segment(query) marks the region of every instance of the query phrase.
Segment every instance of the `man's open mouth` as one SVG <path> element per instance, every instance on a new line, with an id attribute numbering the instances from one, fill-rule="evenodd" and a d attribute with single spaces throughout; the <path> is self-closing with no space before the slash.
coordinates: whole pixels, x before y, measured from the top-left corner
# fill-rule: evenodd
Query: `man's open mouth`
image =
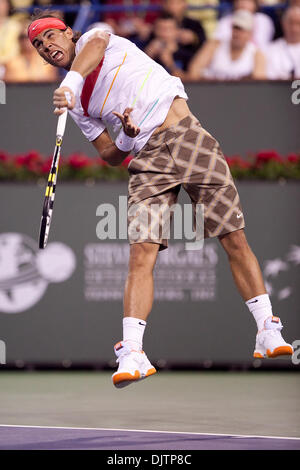
<path id="1" fill-rule="evenodd" d="M 56 62 L 60 61 L 63 57 L 63 53 L 62 52 L 58 50 L 54 50 L 50 55 L 52 60 L 54 60 Z"/>

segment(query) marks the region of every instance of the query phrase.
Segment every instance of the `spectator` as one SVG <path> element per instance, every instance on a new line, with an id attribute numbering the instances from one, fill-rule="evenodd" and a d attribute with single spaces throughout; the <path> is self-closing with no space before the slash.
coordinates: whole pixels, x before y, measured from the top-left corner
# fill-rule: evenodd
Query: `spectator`
<path id="1" fill-rule="evenodd" d="M 190 18 L 186 16 L 187 8 L 188 5 L 186 0 L 163 0 L 162 7 L 163 5 L 163 10 L 173 16 L 176 20 L 179 28 L 178 35 L 178 41 L 181 47 L 185 48 L 192 56 L 205 41 L 205 33 L 200 22 L 196 20 Z"/>
<path id="2" fill-rule="evenodd" d="M 11 4 L 13 9 L 19 9 L 28 8 L 32 6 L 33 2 L 33 0 L 11 0 Z"/>
<path id="3" fill-rule="evenodd" d="M 57 7 L 55 6 L 63 7 L 67 7 L 80 4 L 81 2 L 77 0 L 34 0 L 34 5 L 37 6 L 37 9 L 49 9 Z M 67 11 L 63 13 L 61 10 L 61 16 L 65 22 L 69 25 L 73 25 L 75 21 L 77 16 L 77 12 L 73 11 Z"/>
<path id="4" fill-rule="evenodd" d="M 217 8 L 219 4 L 219 0 L 188 0 L 188 6 L 195 7 L 199 7 L 210 6 L 215 8 L 206 8 L 192 9 L 188 10 L 188 16 L 201 22 L 205 32 L 206 38 L 211 39 L 215 30 L 217 22 L 218 12 Z"/>
<path id="5" fill-rule="evenodd" d="M 257 0 L 258 7 L 265 7 L 281 5 L 282 4 L 282 0 Z"/>
<path id="6" fill-rule="evenodd" d="M 109 24 L 113 29 L 117 35 L 125 37 L 136 43 L 139 47 L 143 47 L 145 43 L 149 40 L 152 30 L 152 25 L 159 15 L 160 11 L 149 11 L 145 10 L 138 13 L 132 10 L 128 11 L 119 11 L 117 12 L 113 11 L 107 13 L 100 19 Z M 160 6 L 161 0 L 108 0 L 104 3 L 107 5 L 116 5 L 132 6 L 136 5 L 151 6 Z"/>
<path id="7" fill-rule="evenodd" d="M 19 35 L 19 45 L 20 53 L 6 64 L 4 79 L 7 82 L 21 83 L 28 82 L 50 82 L 57 81 L 59 78 L 58 69 L 48 64 L 45 64 L 41 57 L 37 54 L 30 41 L 27 34 L 27 24 L 21 31 Z"/>
<path id="8" fill-rule="evenodd" d="M 265 51 L 267 62 L 267 79 L 289 79 L 300 78 L 300 7 L 296 6 L 292 6 L 287 9 L 283 15 L 282 22 L 284 37 L 276 40 L 267 47 Z"/>
<path id="9" fill-rule="evenodd" d="M 181 76 L 181 71 L 186 71 L 192 55 L 179 45 L 177 38 L 178 38 L 179 28 L 176 19 L 172 16 L 164 12 L 156 21 L 154 25 L 154 36 L 145 49 L 145 53 L 147 54 L 166 69 L 169 73 Z"/>
<path id="10" fill-rule="evenodd" d="M 256 46 L 262 48 L 273 39 L 275 31 L 274 25 L 271 19 L 267 15 L 263 13 L 257 12 L 257 5 L 256 0 L 234 0 L 234 11 L 239 10 L 246 10 L 254 14 L 254 20 L 253 35 L 252 40 Z M 231 32 L 231 28 L 233 15 L 229 14 L 219 20 L 214 36 L 215 40 L 222 41 L 230 40 Z"/>
<path id="11" fill-rule="evenodd" d="M 8 0 L 0 0 L 0 35 L 1 39 L 0 44 L 0 68 L 3 72 L 3 67 L 7 61 L 11 59 L 18 54 L 19 50 L 18 36 L 20 32 L 21 28 L 19 22 L 14 19 L 9 17 L 11 6 Z M 1 71 L 0 73 L 0 79 L 1 77 Z"/>
<path id="12" fill-rule="evenodd" d="M 209 41 L 198 53 L 191 64 L 187 78 L 194 80 L 203 78 L 221 80 L 239 80 L 245 78 L 263 78 L 265 74 L 265 60 L 263 55 L 251 41 L 254 24 L 254 15 L 248 11 L 242 10 L 238 10 L 234 12 L 231 22 L 232 26 L 232 33 L 231 40 L 222 42 L 216 41 Z"/>

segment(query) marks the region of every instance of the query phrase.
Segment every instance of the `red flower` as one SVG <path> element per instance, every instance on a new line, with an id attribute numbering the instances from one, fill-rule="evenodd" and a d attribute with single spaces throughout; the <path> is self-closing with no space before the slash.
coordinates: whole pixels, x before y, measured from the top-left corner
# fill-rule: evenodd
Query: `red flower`
<path id="1" fill-rule="evenodd" d="M 123 161 L 121 164 L 121 166 L 125 167 L 127 168 L 130 162 L 133 158 L 133 156 L 132 155 L 128 155 Z"/>
<path id="2" fill-rule="evenodd" d="M 236 158 L 237 160 L 237 157 L 235 156 L 231 156 L 233 157 L 225 157 L 226 160 L 228 165 L 230 168 L 234 166 L 236 166 L 237 162 Z"/>
<path id="3" fill-rule="evenodd" d="M 71 167 L 78 169 L 85 168 L 90 166 L 93 164 L 92 160 L 88 157 L 82 154 L 74 154 L 69 157 L 68 161 Z"/>
<path id="4" fill-rule="evenodd" d="M 37 171 L 40 167 L 42 163 L 42 159 L 40 155 L 37 151 L 30 151 L 30 152 L 24 155 L 17 155 L 14 160 L 16 166 L 26 166 L 29 170 L 33 171 Z"/>
<path id="5" fill-rule="evenodd" d="M 7 162 L 9 160 L 9 156 L 3 151 L 0 151 L 0 161 L 3 162 Z"/>
<path id="6" fill-rule="evenodd" d="M 35 151 L 31 151 L 27 156 L 27 166 L 29 170 L 35 172 L 39 172 L 41 168 L 43 161 L 41 155 L 37 152 Z"/>
<path id="7" fill-rule="evenodd" d="M 96 165 L 101 166 L 108 166 L 108 163 L 99 157 L 95 159 L 95 161 Z"/>
<path id="8" fill-rule="evenodd" d="M 227 162 L 229 166 L 229 168 L 242 169 L 246 169 L 252 166 L 251 165 L 251 164 L 243 159 L 238 155 L 230 157 L 225 157 Z"/>
<path id="9" fill-rule="evenodd" d="M 48 157 L 47 159 L 43 161 L 41 168 L 42 173 L 44 174 L 48 174 L 50 172 L 52 160 L 52 157 Z"/>
<path id="10" fill-rule="evenodd" d="M 26 163 L 26 156 L 24 155 L 16 155 L 14 158 L 14 162 L 17 167 L 24 166 Z"/>
<path id="11" fill-rule="evenodd" d="M 287 161 L 291 163 L 298 163 L 300 159 L 300 155 L 294 154 L 292 153 L 287 156 Z"/>
<path id="12" fill-rule="evenodd" d="M 256 166 L 260 166 L 270 162 L 272 162 L 270 161 L 282 163 L 282 158 L 275 150 L 271 150 L 269 151 L 264 151 L 257 153 L 256 158 Z"/>

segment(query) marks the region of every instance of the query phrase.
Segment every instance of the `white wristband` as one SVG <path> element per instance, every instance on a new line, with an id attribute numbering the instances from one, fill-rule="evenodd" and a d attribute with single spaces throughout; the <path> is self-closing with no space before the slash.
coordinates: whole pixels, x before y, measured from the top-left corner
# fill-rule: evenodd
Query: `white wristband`
<path id="1" fill-rule="evenodd" d="M 132 150 L 134 146 L 135 138 L 132 138 L 125 134 L 124 130 L 122 129 L 119 134 L 115 142 L 115 144 L 120 150 L 125 152 L 130 151 Z"/>
<path id="2" fill-rule="evenodd" d="M 60 88 L 64 86 L 70 88 L 74 94 L 75 96 L 82 85 L 84 81 L 84 79 L 80 73 L 75 71 L 69 71 L 64 79 L 60 85 Z"/>

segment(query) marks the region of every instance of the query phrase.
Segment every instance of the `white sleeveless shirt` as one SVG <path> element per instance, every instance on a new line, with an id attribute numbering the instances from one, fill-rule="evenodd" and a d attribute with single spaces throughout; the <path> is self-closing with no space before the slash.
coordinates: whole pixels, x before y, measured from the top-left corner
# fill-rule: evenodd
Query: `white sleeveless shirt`
<path id="1" fill-rule="evenodd" d="M 203 76 L 206 78 L 221 80 L 233 80 L 240 79 L 253 73 L 255 55 L 257 51 L 257 47 L 252 43 L 248 42 L 241 55 L 237 60 L 232 60 L 231 56 L 230 41 L 224 41 L 226 42 L 221 42 L 217 49 L 209 66 L 205 70 Z"/>

